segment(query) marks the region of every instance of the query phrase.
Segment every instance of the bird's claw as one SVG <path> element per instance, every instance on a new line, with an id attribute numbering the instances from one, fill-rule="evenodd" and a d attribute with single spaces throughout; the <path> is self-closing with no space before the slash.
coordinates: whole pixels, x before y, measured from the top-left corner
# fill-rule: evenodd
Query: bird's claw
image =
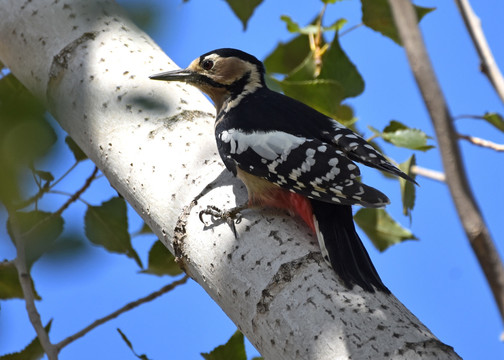
<path id="1" fill-rule="evenodd" d="M 242 219 L 242 215 L 240 212 L 241 208 L 236 208 L 229 210 L 222 210 L 217 207 L 212 205 L 208 205 L 206 209 L 201 210 L 199 213 L 199 219 L 206 227 L 207 225 L 203 218 L 203 215 L 209 215 L 215 218 L 219 218 L 225 221 L 231 228 L 236 238 L 238 238 L 236 229 L 235 224 L 239 224 Z"/>

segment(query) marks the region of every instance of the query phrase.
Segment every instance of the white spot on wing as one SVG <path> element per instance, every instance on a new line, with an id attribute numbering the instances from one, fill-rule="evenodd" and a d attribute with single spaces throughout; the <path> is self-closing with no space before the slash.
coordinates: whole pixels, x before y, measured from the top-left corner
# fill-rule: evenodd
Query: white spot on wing
<path id="1" fill-rule="evenodd" d="M 330 167 L 331 166 L 333 167 L 336 166 L 338 164 L 339 160 L 339 159 L 335 157 L 336 158 L 331 158 L 328 163 Z"/>
<path id="2" fill-rule="evenodd" d="M 338 130 L 341 129 L 346 129 L 346 127 L 333 119 L 331 119 L 331 120 L 333 124 L 334 129 Z"/>

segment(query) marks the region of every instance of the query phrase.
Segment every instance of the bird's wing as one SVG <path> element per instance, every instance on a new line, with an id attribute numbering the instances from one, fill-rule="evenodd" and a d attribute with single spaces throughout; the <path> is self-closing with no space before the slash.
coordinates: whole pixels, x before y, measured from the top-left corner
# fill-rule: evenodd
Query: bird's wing
<path id="1" fill-rule="evenodd" d="M 325 129 L 322 133 L 322 140 L 333 144 L 344 152 L 349 159 L 359 162 L 367 166 L 375 168 L 403 178 L 416 184 L 417 182 L 391 163 L 378 151 L 362 137 L 339 123 L 333 119 L 327 118 Z"/>
<path id="2" fill-rule="evenodd" d="M 302 136 L 330 144 L 335 148 L 342 151 L 347 158 L 363 164 L 398 176 L 415 183 L 414 180 L 391 163 L 378 151 L 362 137 L 336 121 L 328 117 L 299 101 L 268 89 L 259 90 L 244 100 L 244 106 L 254 111 L 241 111 L 236 107 L 227 115 L 230 127 L 239 127 L 242 131 L 251 133 L 259 128 L 265 131 L 276 131 L 280 130 L 293 135 Z"/>
<path id="3" fill-rule="evenodd" d="M 378 190 L 360 183 L 357 178 L 360 174 L 358 167 L 349 159 L 344 151 L 337 148 L 334 144 L 316 139 L 297 136 L 281 131 L 255 132 L 248 133 L 238 129 L 229 129 L 217 133 L 217 140 L 226 163 L 233 163 L 243 171 L 267 180 L 285 189 L 301 194 L 310 198 L 327 202 L 349 205 L 358 204 L 369 207 L 380 207 L 389 203 L 388 198 Z"/>

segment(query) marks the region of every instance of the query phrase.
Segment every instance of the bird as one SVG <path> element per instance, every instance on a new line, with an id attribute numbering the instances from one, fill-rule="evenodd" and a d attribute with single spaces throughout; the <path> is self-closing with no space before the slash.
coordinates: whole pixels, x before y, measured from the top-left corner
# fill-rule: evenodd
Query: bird
<path id="1" fill-rule="evenodd" d="M 352 204 L 373 208 L 385 207 L 390 201 L 385 194 L 359 181 L 360 172 L 355 162 L 389 173 L 415 183 L 413 179 L 390 162 L 360 135 L 331 118 L 297 100 L 268 88 L 265 81 L 265 68 L 262 62 L 252 55 L 237 49 L 221 48 L 206 53 L 193 60 L 187 68 L 164 72 L 149 76 L 154 80 L 183 82 L 194 86 L 209 96 L 216 108 L 215 137 L 218 151 L 226 168 L 243 182 L 248 192 L 248 200 L 245 205 L 225 212 L 211 206 L 203 213 L 232 217 L 237 217 L 244 208 L 258 208 L 269 207 L 283 209 L 300 217 L 316 235 L 324 259 L 334 270 L 346 288 L 351 289 L 357 285 L 367 292 L 373 293 L 377 290 L 389 295 L 390 290 L 385 286 L 375 268 L 355 228 L 352 212 Z"/>

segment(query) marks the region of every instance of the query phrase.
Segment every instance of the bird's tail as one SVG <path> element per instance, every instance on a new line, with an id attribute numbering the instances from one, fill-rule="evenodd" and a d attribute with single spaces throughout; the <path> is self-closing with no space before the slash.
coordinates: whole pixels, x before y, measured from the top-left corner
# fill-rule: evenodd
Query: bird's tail
<path id="1" fill-rule="evenodd" d="M 347 205 L 338 205 L 314 200 L 310 200 L 313 213 L 313 223 L 322 252 L 323 257 L 332 267 L 344 282 L 348 288 L 352 288 L 355 283 L 368 292 L 375 292 L 373 286 L 377 289 L 385 293 L 390 293 L 389 289 L 382 282 L 361 240 L 356 232 L 353 220 L 351 206 Z"/>

